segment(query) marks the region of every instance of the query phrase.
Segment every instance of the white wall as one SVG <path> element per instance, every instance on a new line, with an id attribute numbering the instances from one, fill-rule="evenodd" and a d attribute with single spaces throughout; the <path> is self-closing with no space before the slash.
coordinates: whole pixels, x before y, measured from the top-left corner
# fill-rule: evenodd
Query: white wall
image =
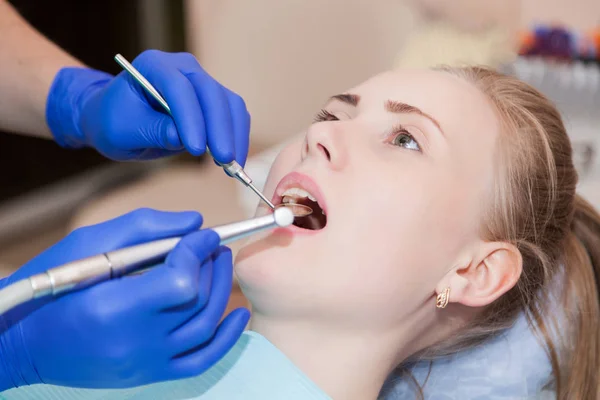
<path id="1" fill-rule="evenodd" d="M 522 0 L 522 27 L 528 27 L 533 23 L 539 22 L 546 23 L 556 22 L 564 24 L 572 28 L 587 30 L 600 26 L 600 0 Z"/>
<path id="2" fill-rule="evenodd" d="M 252 136 L 255 144 L 270 144 L 298 132 L 307 126 L 326 97 L 347 89 L 378 72 L 391 68 L 406 36 L 414 27 L 415 19 L 409 8 L 399 0 L 187 0 L 190 51 L 197 56 L 208 72 L 245 98 L 252 116 Z"/>

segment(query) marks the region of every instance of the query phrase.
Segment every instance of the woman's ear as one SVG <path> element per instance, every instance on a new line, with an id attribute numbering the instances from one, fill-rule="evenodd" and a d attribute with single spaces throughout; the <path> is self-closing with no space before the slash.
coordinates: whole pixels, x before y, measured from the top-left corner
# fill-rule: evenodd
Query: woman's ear
<path id="1" fill-rule="evenodd" d="M 478 256 L 473 258 L 469 265 L 455 268 L 447 274 L 437 289 L 438 294 L 442 293 L 448 286 L 450 290 L 449 297 L 449 303 L 458 303 L 472 307 L 481 307 L 490 304 L 515 286 L 522 272 L 522 257 L 520 251 L 513 245 L 501 242 L 482 243 L 478 250 Z"/>

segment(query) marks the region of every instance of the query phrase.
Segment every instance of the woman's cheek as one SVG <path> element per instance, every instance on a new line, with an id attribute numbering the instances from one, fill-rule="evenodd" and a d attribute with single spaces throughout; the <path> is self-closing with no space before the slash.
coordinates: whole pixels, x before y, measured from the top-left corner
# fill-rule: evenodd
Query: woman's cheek
<path id="1" fill-rule="evenodd" d="M 280 152 L 273 163 L 269 172 L 265 189 L 265 191 L 270 189 L 272 193 L 282 178 L 293 170 L 298 165 L 301 160 L 300 155 L 300 142 L 294 142 L 293 144 L 289 145 Z"/>

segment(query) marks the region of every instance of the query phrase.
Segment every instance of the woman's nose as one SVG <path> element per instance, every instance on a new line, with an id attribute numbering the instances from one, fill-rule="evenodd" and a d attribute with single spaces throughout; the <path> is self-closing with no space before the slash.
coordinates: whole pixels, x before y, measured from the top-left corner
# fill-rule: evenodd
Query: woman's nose
<path id="1" fill-rule="evenodd" d="M 343 167 L 346 157 L 344 147 L 342 142 L 343 136 L 338 132 L 340 123 L 326 122 L 321 122 L 313 125 L 308 129 L 302 149 L 301 160 L 313 157 L 317 158 L 326 163 L 333 169 L 339 169 Z"/>

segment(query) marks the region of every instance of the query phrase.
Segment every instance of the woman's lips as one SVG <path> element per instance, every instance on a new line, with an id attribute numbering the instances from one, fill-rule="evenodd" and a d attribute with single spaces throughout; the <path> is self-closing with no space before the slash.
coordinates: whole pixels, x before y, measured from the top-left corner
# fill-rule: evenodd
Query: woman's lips
<path id="1" fill-rule="evenodd" d="M 306 175 L 298 172 L 293 172 L 283 177 L 276 188 L 272 198 L 272 202 L 275 206 L 282 202 L 282 195 L 287 189 L 296 187 L 303 189 L 312 195 L 317 201 L 323 211 L 327 216 L 328 212 L 327 204 L 324 197 L 319 187 L 313 179 Z"/>
<path id="2" fill-rule="evenodd" d="M 272 198 L 272 203 L 276 206 L 282 203 L 282 194 L 288 189 L 293 187 L 304 189 L 314 197 L 325 214 L 327 215 L 327 205 L 324 197 L 319 187 L 313 179 L 306 175 L 298 172 L 293 172 L 283 177 L 276 188 Z M 313 235 L 325 229 L 326 227 L 316 230 L 301 228 L 295 225 L 291 225 L 284 228 L 277 228 L 274 232 L 274 234 L 283 235 Z"/>
<path id="3" fill-rule="evenodd" d="M 294 225 L 289 226 L 284 228 L 276 228 L 273 232 L 274 235 L 285 236 L 292 236 L 309 235 L 313 235 L 317 234 L 323 230 L 311 230 L 298 227 Z"/>

